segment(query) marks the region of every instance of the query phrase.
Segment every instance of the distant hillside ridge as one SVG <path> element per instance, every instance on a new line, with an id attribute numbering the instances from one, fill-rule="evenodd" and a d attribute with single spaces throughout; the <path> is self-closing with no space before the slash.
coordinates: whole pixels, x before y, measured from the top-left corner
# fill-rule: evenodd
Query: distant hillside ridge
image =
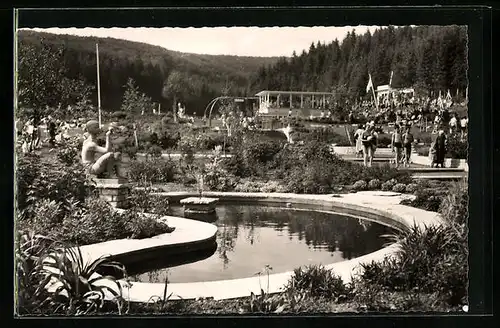
<path id="1" fill-rule="evenodd" d="M 180 72 L 188 82 L 189 88 L 182 100 L 186 105 L 188 113 L 195 111 L 201 112 L 210 100 L 220 95 L 222 88 L 229 86 L 230 93 L 237 96 L 250 95 L 250 77 L 256 73 L 261 67 L 267 67 L 277 62 L 280 57 L 261 57 L 196 54 L 173 51 L 155 45 L 112 38 L 88 37 L 55 34 L 28 30 L 19 30 L 18 35 L 19 48 L 27 45 L 42 47 L 42 42 L 55 50 L 62 47 L 64 54 L 61 64 L 65 66 L 70 77 L 82 76 L 86 83 L 96 86 L 97 82 L 96 43 L 99 44 L 99 60 L 100 68 L 102 109 L 114 111 L 120 108 L 128 77 L 133 78 L 141 91 L 151 98 L 154 102 L 161 103 L 163 108 L 171 108 L 172 99 L 163 97 L 162 92 L 164 84 L 171 72 L 176 71 Z M 98 98 L 94 94 L 93 101 Z"/>

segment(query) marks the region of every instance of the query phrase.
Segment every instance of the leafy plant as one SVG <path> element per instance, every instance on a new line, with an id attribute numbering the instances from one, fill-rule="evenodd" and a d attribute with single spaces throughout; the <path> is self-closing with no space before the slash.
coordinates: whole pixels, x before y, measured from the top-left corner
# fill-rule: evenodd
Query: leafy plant
<path id="1" fill-rule="evenodd" d="M 123 304 L 122 291 L 122 285 L 112 276 L 101 276 L 98 271 L 105 269 L 114 269 L 126 276 L 126 272 L 124 266 L 103 256 L 91 262 L 85 263 L 80 248 L 65 248 L 61 249 L 57 249 L 42 257 L 39 263 L 40 269 L 46 276 L 37 289 L 38 294 L 44 289 L 49 288 L 49 294 L 43 302 L 51 307 L 56 307 L 54 311 L 57 312 L 61 310 L 68 315 L 86 315 L 98 312 L 102 308 L 107 297 L 113 296 L 112 301 L 116 303 L 118 311 L 121 314 Z"/>
<path id="2" fill-rule="evenodd" d="M 381 262 L 374 262 L 362 265 L 363 270 L 360 279 L 365 283 L 383 288 L 388 291 L 411 291 L 417 289 L 421 292 L 430 293 L 438 292 L 450 305 L 457 305 L 464 301 L 466 295 L 467 277 L 467 237 L 465 229 L 458 229 L 450 224 L 443 226 L 430 226 L 423 229 L 414 225 L 409 231 L 400 233 L 392 236 L 392 241 L 399 243 L 399 249 L 393 258 L 387 258 Z"/>
<path id="3" fill-rule="evenodd" d="M 353 189 L 361 191 L 362 190 L 366 190 L 368 186 L 368 184 L 363 180 L 358 180 L 360 181 L 356 181 L 353 185 Z"/>
<path id="4" fill-rule="evenodd" d="M 371 179 L 368 184 L 368 188 L 372 190 L 376 190 L 380 188 L 381 188 L 381 181 L 378 179 Z"/>
<path id="5" fill-rule="evenodd" d="M 461 134 L 455 133 L 450 135 L 447 138 L 447 146 L 446 146 L 449 156 L 454 159 L 467 159 L 468 153 L 468 143 L 467 139 L 462 139 L 460 135 Z"/>
<path id="6" fill-rule="evenodd" d="M 429 211 L 437 212 L 441 204 L 443 198 L 447 191 L 438 189 L 427 188 L 425 189 L 418 189 L 415 193 L 416 198 L 412 200 L 410 199 L 402 200 L 401 204 L 415 207 L 423 209 Z"/>
<path id="7" fill-rule="evenodd" d="M 152 188 L 147 187 L 143 189 L 138 189 L 136 188 L 131 191 L 131 196 L 129 202 L 131 209 L 136 210 L 142 212 L 151 213 L 161 215 L 169 215 L 171 211 L 170 212 L 169 202 L 166 198 L 152 193 Z"/>
<path id="8" fill-rule="evenodd" d="M 394 185 L 392 189 L 395 192 L 399 192 L 401 193 L 406 191 L 406 185 L 402 183 L 398 183 Z"/>
<path id="9" fill-rule="evenodd" d="M 77 157 L 79 152 L 81 148 L 81 141 L 77 138 L 71 138 L 65 140 L 65 144 L 60 147 L 57 151 L 57 157 L 60 162 L 68 166 L 72 166 L 78 161 Z"/>
<path id="10" fill-rule="evenodd" d="M 404 190 L 408 193 L 412 194 L 418 190 L 418 185 L 414 183 L 411 183 L 406 186 L 406 190 Z"/>
<path id="11" fill-rule="evenodd" d="M 467 220 L 468 216 L 468 203 L 469 201 L 467 180 L 452 183 L 447 193 L 443 198 L 438 210 L 442 217 L 449 223 L 456 223 L 462 225 L 466 225 Z"/>
<path id="12" fill-rule="evenodd" d="M 143 185 L 148 185 L 152 183 L 165 183 L 173 181 L 176 171 L 176 166 L 173 161 L 160 158 L 151 158 L 153 159 L 139 160 L 132 160 L 129 166 L 128 177 L 133 181 L 138 182 Z"/>
<path id="13" fill-rule="evenodd" d="M 294 274 L 287 283 L 285 290 L 304 292 L 314 297 L 322 297 L 330 299 L 335 299 L 335 301 L 345 301 L 351 297 L 350 293 L 351 293 L 350 287 L 344 283 L 340 277 L 334 274 L 332 270 L 327 269 L 323 266 L 311 265 L 304 268 L 301 267 L 294 270 Z"/>
<path id="14" fill-rule="evenodd" d="M 131 78 L 129 78 L 126 85 L 126 89 L 124 94 L 122 103 L 121 107 L 121 111 L 130 113 L 131 112 L 152 111 L 153 107 L 153 102 L 152 104 L 151 98 L 140 92 L 138 86 L 136 86 L 135 81 Z"/>
<path id="15" fill-rule="evenodd" d="M 262 288 L 260 295 L 256 295 L 252 291 L 249 299 L 240 309 L 240 314 L 247 313 L 282 313 L 287 307 L 286 299 L 283 294 L 272 295 L 266 294 Z"/>

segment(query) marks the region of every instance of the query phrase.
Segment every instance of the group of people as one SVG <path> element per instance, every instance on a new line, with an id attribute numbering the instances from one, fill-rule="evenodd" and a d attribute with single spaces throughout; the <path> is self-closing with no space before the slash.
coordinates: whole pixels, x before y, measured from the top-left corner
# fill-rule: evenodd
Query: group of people
<path id="1" fill-rule="evenodd" d="M 414 142 L 414 138 L 411 132 L 411 125 L 400 125 L 396 124 L 394 131 L 391 138 L 391 148 L 395 155 L 394 162 L 397 169 L 402 162 L 406 167 L 410 167 L 410 162 L 412 150 L 412 143 Z"/>
<path id="2" fill-rule="evenodd" d="M 353 135 L 356 141 L 356 156 L 363 155 L 364 163 L 365 167 L 372 167 L 373 158 L 377 147 L 377 141 L 378 135 L 375 129 L 375 122 L 371 121 L 364 126 L 360 125 Z"/>
<path id="3" fill-rule="evenodd" d="M 24 122 L 20 117 L 15 122 L 15 127 L 17 140 L 21 144 L 21 148 L 24 153 L 31 152 L 41 147 L 43 143 L 47 142 L 51 147 L 55 147 L 57 144 L 70 137 L 69 132 L 70 129 L 79 128 L 83 128 L 84 125 L 75 120 L 67 122 L 52 118 L 50 115 L 41 118 L 35 114 L 33 117 Z M 47 138 L 42 141 L 44 129 L 47 133 Z"/>
<path id="4" fill-rule="evenodd" d="M 394 155 L 393 162 L 398 169 L 402 163 L 405 167 L 410 167 L 411 161 L 411 156 L 415 139 L 411 132 L 412 124 L 395 124 L 392 134 L 390 147 Z M 354 138 L 356 142 L 355 152 L 357 157 L 363 156 L 363 162 L 366 167 L 371 167 L 377 146 L 377 142 L 378 134 L 375 128 L 375 122 L 372 121 L 364 126 L 360 124 L 354 134 Z M 447 139 L 445 129 L 441 128 L 432 142 L 429 151 L 429 161 L 432 168 L 444 167 Z"/>

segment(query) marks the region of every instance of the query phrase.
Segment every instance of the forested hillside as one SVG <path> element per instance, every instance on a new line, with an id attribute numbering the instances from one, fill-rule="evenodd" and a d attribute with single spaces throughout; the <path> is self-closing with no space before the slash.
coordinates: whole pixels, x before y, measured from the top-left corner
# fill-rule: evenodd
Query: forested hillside
<path id="1" fill-rule="evenodd" d="M 99 42 L 100 69 L 102 109 L 111 110 L 119 110 L 128 78 L 134 79 L 140 91 L 151 97 L 153 101 L 170 108 L 173 97 L 164 88 L 170 75 L 183 86 L 183 90 L 179 90 L 178 98 L 187 104 L 187 110 L 191 112 L 197 108 L 203 108 L 210 100 L 219 95 L 223 86 L 230 85 L 232 94 L 241 95 L 248 92 L 250 76 L 256 72 L 260 66 L 276 63 L 277 58 L 259 57 L 218 56 L 180 53 L 156 46 L 141 43 L 109 38 L 83 37 L 68 35 L 60 35 L 23 30 L 18 32 L 19 42 L 19 54 L 24 60 L 20 74 L 28 75 L 26 67 L 32 66 L 31 75 L 44 75 L 44 61 L 53 62 L 56 58 L 58 63 L 64 65 L 64 76 L 75 81 L 81 80 L 86 86 L 91 86 L 92 102 L 96 105 L 96 43 Z M 32 106 L 41 105 L 34 102 Z"/>
<path id="2" fill-rule="evenodd" d="M 467 34 L 466 27 L 452 26 L 424 26 L 422 27 L 392 27 L 377 29 L 372 35 L 369 31 L 364 34 L 349 33 L 342 42 L 336 40 L 328 44 L 313 43 L 310 48 L 299 55 L 295 54 L 289 59 L 281 58 L 278 63 L 261 68 L 252 80 L 252 91 L 262 90 L 343 91 L 349 98 L 365 96 L 369 72 L 375 86 L 389 83 L 391 71 L 394 71 L 392 83 L 392 87 L 415 87 L 420 94 L 450 90 L 454 95 L 457 89 L 463 94 L 467 85 Z"/>
<path id="3" fill-rule="evenodd" d="M 59 35 L 29 31 L 20 31 L 18 49 L 19 68 L 18 83 L 20 92 L 19 97 L 22 106 L 38 108 L 65 106 L 79 102 L 97 104 L 96 84 L 96 42 L 99 46 L 102 108 L 113 112 L 120 109 L 128 80 L 132 77 L 139 92 L 144 93 L 152 102 L 161 103 L 163 110 L 170 110 L 174 100 L 184 101 L 188 113 L 196 112 L 200 114 L 211 99 L 222 94 L 222 90 L 229 85 L 231 96 L 252 95 L 261 90 L 334 91 L 338 98 L 351 99 L 365 96 L 369 72 L 375 86 L 389 83 L 390 75 L 393 70 L 392 87 L 415 87 L 418 94 L 450 90 L 454 96 L 457 91 L 464 96 L 467 83 L 467 27 L 451 26 L 425 26 L 420 27 L 390 27 L 378 29 L 373 33 L 357 34 L 353 31 L 340 41 L 336 40 L 327 44 L 313 43 L 307 51 L 287 57 L 277 58 L 221 56 L 185 54 L 146 44 L 116 39 Z"/>

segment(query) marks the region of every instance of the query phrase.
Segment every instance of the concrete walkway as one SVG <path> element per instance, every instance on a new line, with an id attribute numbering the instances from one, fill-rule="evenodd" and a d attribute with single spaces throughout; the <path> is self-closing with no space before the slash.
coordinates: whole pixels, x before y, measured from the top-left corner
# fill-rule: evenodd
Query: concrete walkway
<path id="1" fill-rule="evenodd" d="M 254 203 L 281 203 L 291 207 L 302 208 L 306 206 L 316 206 L 323 211 L 332 211 L 354 216 L 361 217 L 400 229 L 405 229 L 415 224 L 423 228 L 435 224 L 442 224 L 441 219 L 438 214 L 398 204 L 404 198 L 409 197 L 398 193 L 388 192 L 371 192 L 367 191 L 353 194 L 337 195 L 308 195 L 265 193 L 226 193 L 208 192 L 203 195 L 207 197 L 216 197 L 222 200 L 235 201 L 250 201 Z M 294 272 L 284 272 L 269 275 L 269 285 L 267 285 L 268 277 L 266 276 L 218 281 L 168 284 L 167 296 L 172 293 L 171 299 L 187 299 L 204 298 L 225 299 L 249 296 L 251 292 L 260 293 L 261 288 L 272 293 L 279 292 L 291 277 Z M 150 240 L 136 241 L 115 241 L 94 245 L 86 246 L 85 251 L 93 257 L 103 254 L 122 254 L 135 250 L 139 247 L 153 247 L 170 238 L 175 240 L 175 231 L 168 237 L 150 238 Z M 381 260 L 395 253 L 398 245 L 392 245 L 372 253 L 350 260 L 327 265 L 326 267 L 333 270 L 346 282 L 350 281 L 352 275 L 359 272 L 361 263 Z M 124 299 L 137 302 L 149 302 L 152 296 L 163 296 L 165 284 L 136 282 L 129 283 L 122 281 Z M 187 197 L 196 196 L 196 193 L 182 192 L 175 193 L 160 193 L 174 202 Z M 182 231 L 182 221 L 169 217 L 169 224 L 176 227 L 176 231 Z M 194 226 L 190 229 L 188 224 L 185 228 L 189 229 L 190 235 L 198 233 Z M 107 282 L 102 280 L 101 284 L 113 287 Z"/>

